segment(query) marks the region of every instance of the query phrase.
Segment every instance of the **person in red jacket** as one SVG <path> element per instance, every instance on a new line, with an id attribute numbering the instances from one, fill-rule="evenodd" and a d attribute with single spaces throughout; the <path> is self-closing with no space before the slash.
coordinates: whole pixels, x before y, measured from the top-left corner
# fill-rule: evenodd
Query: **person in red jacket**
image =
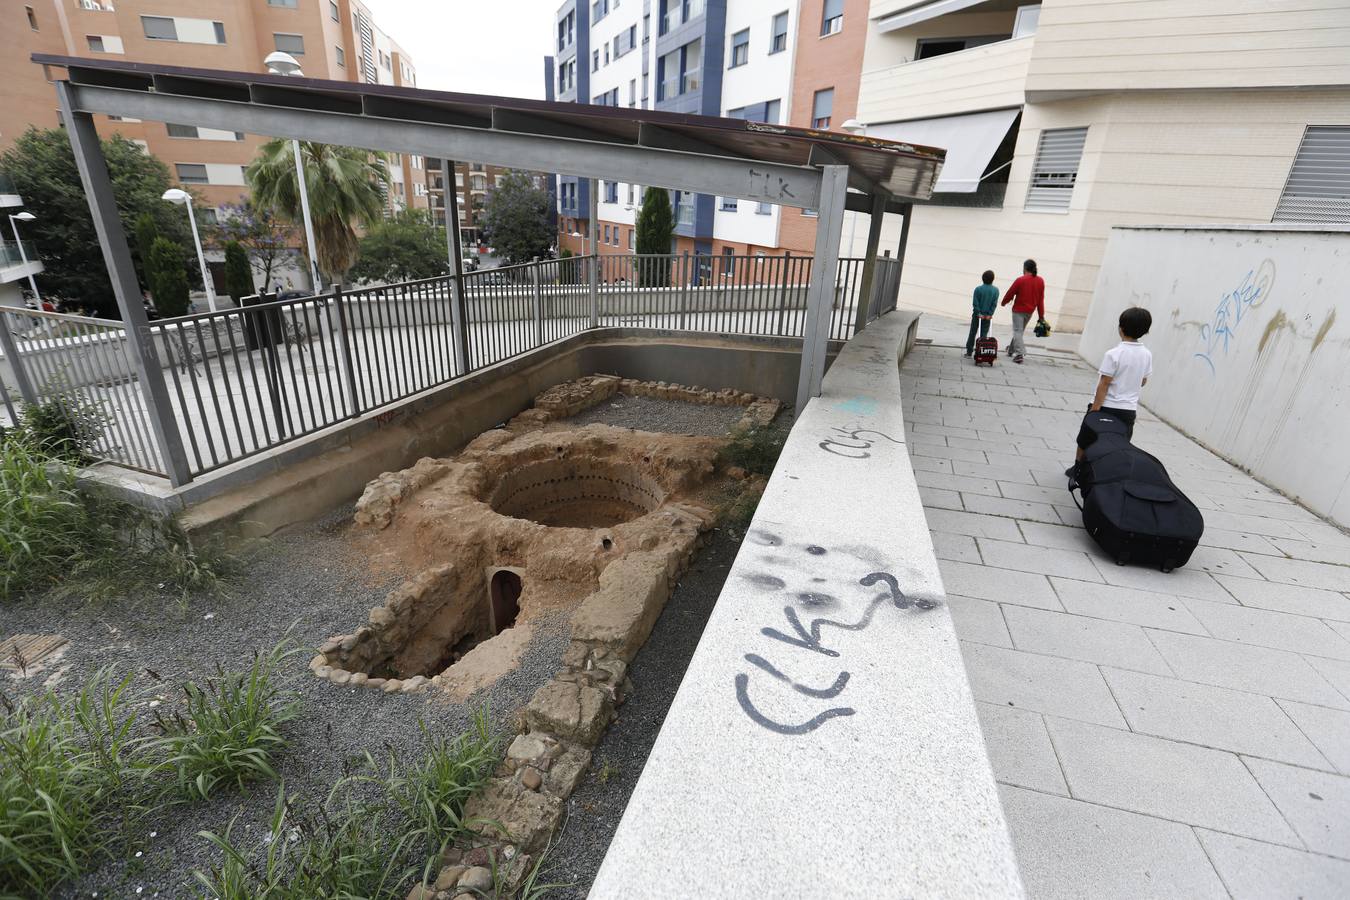
<path id="1" fill-rule="evenodd" d="M 1003 298 L 1001 305 L 1005 306 L 1012 302 L 1012 336 L 1007 351 L 1014 358 L 1014 362 L 1020 364 L 1024 362 L 1025 347 L 1024 342 L 1024 331 L 1033 312 L 1037 314 L 1039 320 L 1044 318 L 1044 281 L 1037 273 L 1037 265 L 1034 259 L 1029 259 L 1024 262 L 1024 274 L 1014 280 Z"/>

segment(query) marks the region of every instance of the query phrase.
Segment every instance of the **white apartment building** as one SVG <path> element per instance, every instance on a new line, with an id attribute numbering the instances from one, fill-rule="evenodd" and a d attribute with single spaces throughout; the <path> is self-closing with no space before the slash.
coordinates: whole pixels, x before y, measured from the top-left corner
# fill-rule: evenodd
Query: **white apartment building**
<path id="1" fill-rule="evenodd" d="M 1019 275 L 1023 258 L 1034 257 L 1047 283 L 1047 314 L 1061 331 L 1082 329 L 1110 229 L 1114 225 L 1166 223 L 1350 222 L 1350 3 L 1340 0 L 1235 4 L 1229 0 L 1133 0 L 1129 2 L 978 0 L 872 0 L 857 115 L 870 135 L 946 147 L 950 151 L 933 201 L 914 208 L 899 301 L 903 306 L 956 316 L 969 315 L 971 292 L 986 267 L 995 270 L 1000 288 Z M 891 224 L 882 246 L 898 240 L 898 226 Z"/>

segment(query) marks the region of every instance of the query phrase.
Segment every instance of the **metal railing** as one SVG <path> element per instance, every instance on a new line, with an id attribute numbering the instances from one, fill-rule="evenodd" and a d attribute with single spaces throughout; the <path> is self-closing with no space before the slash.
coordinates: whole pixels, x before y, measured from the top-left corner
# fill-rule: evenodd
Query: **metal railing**
<path id="1" fill-rule="evenodd" d="M 38 261 L 40 258 L 34 245 L 28 241 L 22 242 L 22 248 L 18 241 L 8 240 L 10 241 L 0 240 L 0 267 L 15 266 Z"/>
<path id="2" fill-rule="evenodd" d="M 452 276 L 279 300 L 273 295 L 246 298 L 242 307 L 152 321 L 140 341 L 145 358 L 138 361 L 122 322 L 0 308 L 0 382 L 9 419 L 16 419 L 14 392 L 27 403 L 52 401 L 93 412 L 102 430 L 92 450 L 108 461 L 149 472 L 170 474 L 151 427 L 150 395 L 137 380 L 137 361 L 163 379 L 170 409 L 157 419 L 175 429 L 190 479 L 380 408 L 534 349 L 597 326 L 670 329 L 702 333 L 800 337 L 804 331 L 813 258 L 803 256 L 611 255 L 564 258 L 465 273 L 457 295 Z M 828 336 L 846 341 L 856 328 L 861 301 L 869 319 L 894 306 L 900 266 L 893 259 L 876 259 L 871 295 L 862 299 L 864 260 L 839 259 Z"/>

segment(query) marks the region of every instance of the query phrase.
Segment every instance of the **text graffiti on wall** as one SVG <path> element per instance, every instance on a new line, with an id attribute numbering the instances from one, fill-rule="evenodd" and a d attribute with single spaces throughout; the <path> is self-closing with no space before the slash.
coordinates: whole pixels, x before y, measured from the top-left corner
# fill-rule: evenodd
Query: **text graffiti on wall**
<path id="1" fill-rule="evenodd" d="M 1202 325 L 1200 335 L 1203 349 L 1193 355 L 1205 361 L 1212 375 L 1216 373 L 1215 357 L 1226 357 L 1241 325 L 1249 311 L 1261 305 L 1271 292 L 1276 274 L 1276 267 L 1272 260 L 1266 259 L 1257 267 L 1248 271 L 1237 287 L 1223 295 L 1215 308 L 1212 322 Z"/>

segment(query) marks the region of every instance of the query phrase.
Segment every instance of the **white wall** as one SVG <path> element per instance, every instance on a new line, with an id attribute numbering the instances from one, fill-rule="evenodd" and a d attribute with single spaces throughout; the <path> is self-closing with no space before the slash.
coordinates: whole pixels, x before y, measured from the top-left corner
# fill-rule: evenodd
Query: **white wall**
<path id="1" fill-rule="evenodd" d="M 1320 514 L 1350 527 L 1350 380 L 1345 369 L 1350 356 L 1350 313 L 1343 287 L 1350 282 L 1350 230 L 1266 225 L 1248 226 L 1117 228 L 1112 230 L 1079 350 L 1094 365 L 1115 341 L 1119 312 L 1130 305 L 1144 306 L 1154 314 L 1153 331 L 1143 341 L 1154 353 L 1154 376 L 1142 394 L 1145 406 L 1194 438 Z"/>
<path id="2" fill-rule="evenodd" d="M 642 108 L 642 55 L 652 44 L 642 44 L 642 4 L 636 0 L 621 4 L 616 10 L 611 0 L 611 10 L 602 20 L 591 25 L 590 48 L 600 53 L 600 69 L 590 73 L 588 96 L 578 98 L 579 102 L 590 103 L 593 98 L 617 88 L 619 107 L 628 108 L 630 84 L 636 81 L 636 107 Z M 600 181 L 598 214 L 601 221 L 631 226 L 635 224 L 637 207 L 628 205 L 628 184 L 618 183 L 617 203 L 605 203 L 604 181 Z M 621 57 L 614 58 L 614 39 L 622 32 L 627 32 L 631 26 L 636 28 L 636 46 Z M 619 242 L 619 249 L 627 250 L 626 227 Z M 578 58 L 577 65 L 590 68 L 593 60 Z M 601 252 L 616 252 L 614 245 L 601 244 Z M 609 46 L 609 60 L 606 64 L 605 47 Z M 653 10 L 653 34 L 657 16 Z M 654 96 L 654 86 L 648 89 Z M 605 240 L 602 229 L 600 240 Z M 587 3 L 591 0 L 577 0 Z"/>

